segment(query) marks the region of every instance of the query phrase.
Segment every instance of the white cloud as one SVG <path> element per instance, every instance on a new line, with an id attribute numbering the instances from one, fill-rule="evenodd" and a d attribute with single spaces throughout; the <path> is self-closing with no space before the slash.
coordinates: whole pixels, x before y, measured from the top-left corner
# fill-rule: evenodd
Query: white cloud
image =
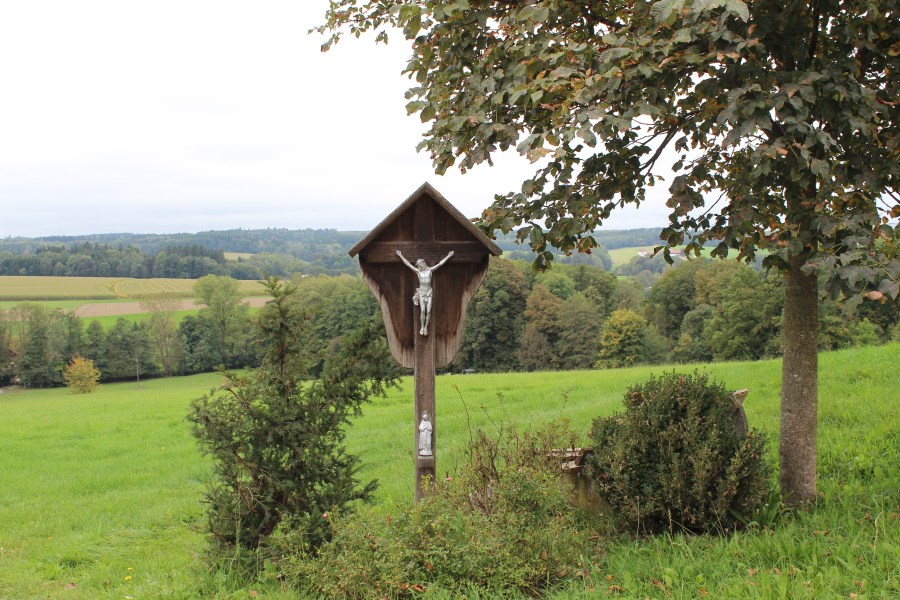
<path id="1" fill-rule="evenodd" d="M 496 193 L 514 191 L 533 168 L 516 155 L 498 157 L 496 166 L 436 177 L 426 155 L 414 152 L 423 128 L 416 117 L 406 117 L 403 94 L 410 82 L 400 75 L 409 51 L 402 41 L 376 46 L 373 38 L 347 39 L 326 54 L 319 52 L 321 37 L 306 32 L 322 20 L 328 1 L 267 0 L 257 3 L 191 0 L 143 2 L 111 0 L 5 2 L 0 9 L 0 140 L 0 235 L 77 234 L 114 231 L 167 232 L 244 227 L 327 227 L 359 231 L 373 226 L 427 179 L 467 215 L 478 215 Z M 664 223 L 663 211 L 650 207 L 620 213 L 610 225 L 622 228 Z"/>

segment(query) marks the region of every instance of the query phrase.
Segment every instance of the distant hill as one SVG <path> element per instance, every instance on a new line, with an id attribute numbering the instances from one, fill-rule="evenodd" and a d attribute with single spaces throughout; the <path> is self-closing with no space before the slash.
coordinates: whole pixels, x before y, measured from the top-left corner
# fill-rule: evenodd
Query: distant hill
<path id="1" fill-rule="evenodd" d="M 593 233 L 593 237 L 604 247 L 609 250 L 626 247 L 653 246 L 660 244 L 660 228 L 642 228 L 627 230 L 598 230 Z M 511 232 L 507 234 L 497 234 L 495 241 L 500 248 L 505 251 L 513 251 L 528 250 L 528 246 L 516 245 L 515 240 L 515 233 Z"/>
<path id="2" fill-rule="evenodd" d="M 0 240 L 0 275 L 73 276 L 196 278 L 208 274 L 229 275 L 238 279 L 259 279 L 267 275 L 289 276 L 295 273 L 333 275 L 358 272 L 357 263 L 346 253 L 367 232 L 326 229 L 307 229 L 295 230 L 272 228 L 268 229 L 240 229 L 194 233 L 158 234 L 115 233 L 72 236 L 10 237 Z M 562 262 L 591 262 L 610 270 L 611 263 L 605 249 L 659 244 L 659 229 L 597 231 L 594 236 L 602 246 L 591 256 L 566 257 Z M 515 233 L 497 235 L 497 244 L 513 258 L 531 260 L 530 248 L 515 243 Z"/>
<path id="3" fill-rule="evenodd" d="M 71 246 L 87 242 L 116 247 L 132 246 L 151 255 L 172 246 L 199 246 L 212 250 L 236 253 L 279 253 L 290 254 L 300 258 L 313 258 L 316 250 L 332 249 L 336 246 L 348 249 L 366 233 L 364 232 L 340 231 L 332 229 L 307 229 L 295 230 L 271 228 L 267 229 L 240 229 L 191 233 L 159 234 L 114 233 L 71 236 L 49 236 L 32 238 L 20 237 L 11 237 L 0 239 L 0 252 L 7 251 L 17 253 L 34 252 L 38 247 L 58 245 Z"/>

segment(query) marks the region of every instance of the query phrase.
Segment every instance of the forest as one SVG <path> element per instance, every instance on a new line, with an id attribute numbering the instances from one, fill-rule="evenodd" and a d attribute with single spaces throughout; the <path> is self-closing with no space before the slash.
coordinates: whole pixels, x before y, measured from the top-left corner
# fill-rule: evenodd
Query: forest
<path id="1" fill-rule="evenodd" d="M 765 272 L 739 262 L 702 259 L 680 260 L 670 267 L 662 259 L 636 256 L 614 274 L 589 264 L 558 264 L 545 273 L 535 273 L 528 262 L 495 258 L 484 283 L 469 306 L 461 350 L 449 372 L 490 372 L 610 368 L 637 365 L 761 359 L 781 355 L 784 282 L 776 271 Z M 31 387 L 51 387 L 63 384 L 63 371 L 76 355 L 91 359 L 105 381 L 188 374 L 257 366 L 257 340 L 252 339 L 251 310 L 242 301 L 235 278 L 216 274 L 199 277 L 193 290 L 202 309 L 177 321 L 175 299 L 161 298 L 145 300 L 143 308 L 150 318 L 138 322 L 122 318 L 106 329 L 97 321 L 86 322 L 71 312 L 26 302 L 0 313 L 0 385 L 16 382 Z M 294 276 L 291 283 L 299 289 L 295 300 L 312 323 L 306 347 L 315 376 L 330 348 L 378 312 L 377 304 L 359 275 Z M 866 300 L 850 316 L 833 300 L 821 300 L 819 346 L 823 350 L 875 344 L 900 338 L 900 310 L 888 300 Z"/>
<path id="2" fill-rule="evenodd" d="M 364 232 L 344 232 L 328 229 L 307 229 L 303 230 L 271 229 L 249 230 L 238 229 L 226 231 L 212 231 L 189 234 L 106 234 L 0 239 L 0 275 L 159 278 L 198 278 L 209 274 L 224 275 L 243 280 L 258 280 L 270 275 L 289 277 L 296 273 L 311 275 L 358 274 L 357 265 L 346 251 L 363 236 Z M 601 245 L 590 254 L 560 255 L 560 262 L 589 264 L 609 270 L 613 267 L 607 249 L 636 246 L 652 246 L 659 243 L 658 230 L 651 229 L 597 232 L 596 236 Z M 497 243 L 506 253 L 508 258 L 528 260 L 529 251 L 516 244 L 515 234 L 497 235 Z M 226 252 L 239 255 L 229 261 Z"/>

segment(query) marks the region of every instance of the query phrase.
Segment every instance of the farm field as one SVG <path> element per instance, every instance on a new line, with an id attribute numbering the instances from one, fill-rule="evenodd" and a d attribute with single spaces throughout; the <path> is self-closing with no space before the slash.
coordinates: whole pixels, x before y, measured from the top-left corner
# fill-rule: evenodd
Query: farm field
<path id="1" fill-rule="evenodd" d="M 93 304 L 100 304 L 126 302 L 130 302 L 126 300 L 109 299 L 103 300 L 83 300 L 72 299 L 68 300 L 38 300 L 37 303 L 49 309 L 73 310 L 89 302 Z M 0 310 L 9 310 L 24 302 L 32 302 L 32 300 L 24 299 L 18 300 L 0 300 Z"/>
<path id="2" fill-rule="evenodd" d="M 140 299 L 169 294 L 185 298 L 193 297 L 194 280 L 186 279 L 149 279 L 86 277 L 60 277 L 0 276 L 0 301 L 46 300 L 50 301 Z M 241 293 L 246 296 L 260 295 L 263 290 L 257 281 L 239 281 Z"/>
<path id="3" fill-rule="evenodd" d="M 208 477 L 208 462 L 200 455 L 184 418 L 191 400 L 221 382 L 221 375 L 208 375 L 103 385 L 93 394 L 78 397 L 60 389 L 0 393 L 0 542 L 0 598 L 294 598 L 274 580 L 236 589 L 219 574 L 210 574 L 202 559 L 203 487 Z M 819 438 L 820 505 L 790 517 L 773 532 L 752 530 L 725 538 L 676 536 L 634 540 L 630 536 L 600 541 L 592 564 L 593 580 L 575 580 L 550 596 L 556 598 L 697 598 L 848 598 L 888 598 L 900 596 L 900 395 L 893 380 L 900 344 L 821 354 Z M 472 427 L 520 427 L 564 416 L 586 435 L 592 419 L 618 411 L 627 385 L 673 368 L 660 366 L 601 371 L 439 376 L 437 380 L 438 472 L 454 472 Z M 403 388 L 371 403 L 348 432 L 348 445 L 363 461 L 361 477 L 381 480 L 374 509 L 386 513 L 412 501 L 412 381 L 406 377 Z M 767 432 L 776 450 L 780 362 L 767 361 L 752 363 L 722 363 L 700 366 L 730 387 L 751 389 L 745 405 L 750 426 Z"/>
<path id="4" fill-rule="evenodd" d="M 653 246 L 642 246 L 638 247 L 626 247 L 607 250 L 612 261 L 613 268 L 626 264 L 630 259 L 638 255 L 638 253 L 642 251 L 653 252 Z"/>
<path id="5" fill-rule="evenodd" d="M 637 253 L 644 251 L 652 254 L 654 246 L 642 246 L 638 247 L 626 247 L 607 250 L 612 260 L 613 268 L 626 264 L 632 258 L 639 255 Z M 703 256 L 708 257 L 711 249 L 712 248 L 704 247 L 701 252 Z"/>

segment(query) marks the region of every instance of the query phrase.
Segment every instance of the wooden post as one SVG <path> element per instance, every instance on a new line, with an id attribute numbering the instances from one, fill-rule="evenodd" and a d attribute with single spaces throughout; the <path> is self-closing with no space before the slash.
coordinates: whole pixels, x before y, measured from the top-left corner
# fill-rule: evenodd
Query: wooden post
<path id="1" fill-rule="evenodd" d="M 423 478 L 429 477 L 433 485 L 436 472 L 436 423 L 434 341 L 434 335 L 424 336 L 417 334 L 415 340 L 415 353 L 416 361 L 414 373 L 415 385 L 415 433 L 414 446 L 416 450 L 415 461 L 415 499 L 417 503 L 422 498 L 424 493 Z M 433 426 L 432 443 L 433 452 L 432 456 L 420 456 L 418 451 L 419 447 L 419 425 L 426 410 Z"/>

